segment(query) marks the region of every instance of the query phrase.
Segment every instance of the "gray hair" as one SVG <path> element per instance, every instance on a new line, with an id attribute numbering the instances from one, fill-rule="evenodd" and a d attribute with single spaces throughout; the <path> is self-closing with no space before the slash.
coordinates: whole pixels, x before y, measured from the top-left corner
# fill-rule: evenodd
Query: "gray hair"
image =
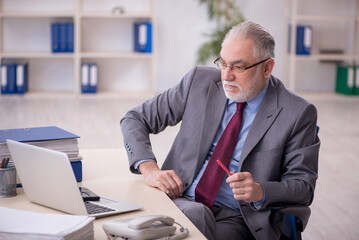
<path id="1" fill-rule="evenodd" d="M 244 39 L 248 38 L 253 40 L 254 46 L 254 55 L 257 59 L 266 58 L 274 58 L 275 56 L 274 52 L 275 44 L 274 38 L 271 35 L 266 28 L 261 25 L 251 21 L 245 21 L 234 26 L 229 30 L 224 38 L 222 45 L 224 41 L 230 38 Z"/>

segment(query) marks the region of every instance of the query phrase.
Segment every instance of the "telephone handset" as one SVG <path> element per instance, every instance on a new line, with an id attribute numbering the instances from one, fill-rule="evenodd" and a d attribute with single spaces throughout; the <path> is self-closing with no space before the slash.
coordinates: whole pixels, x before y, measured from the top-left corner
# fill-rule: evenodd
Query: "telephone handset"
<path id="1" fill-rule="evenodd" d="M 187 237 L 189 232 L 180 225 L 176 223 L 174 219 L 168 216 L 162 215 L 147 215 L 131 219 L 127 219 L 109 220 L 103 222 L 102 226 L 107 236 L 111 240 L 117 240 L 121 239 L 136 240 L 159 239 L 178 240 Z M 176 229 L 173 223 L 175 223 L 181 226 L 179 234 L 175 235 Z"/>

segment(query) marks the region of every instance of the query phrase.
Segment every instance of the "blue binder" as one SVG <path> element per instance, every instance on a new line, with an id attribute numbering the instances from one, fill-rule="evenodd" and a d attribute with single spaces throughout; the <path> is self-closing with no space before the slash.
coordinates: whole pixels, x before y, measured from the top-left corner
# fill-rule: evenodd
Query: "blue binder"
<path id="1" fill-rule="evenodd" d="M 72 23 L 66 23 L 66 52 L 74 52 L 74 24 Z"/>
<path id="2" fill-rule="evenodd" d="M 148 22 L 140 22 L 134 24 L 134 51 L 137 52 L 151 53 L 152 51 L 152 23 Z"/>
<path id="3" fill-rule="evenodd" d="M 14 129 L 0 130 L 0 143 L 5 143 L 7 138 L 9 139 L 21 142 L 27 142 L 44 141 L 53 140 L 66 139 L 79 138 L 79 136 L 62 129 L 55 126 L 47 126 L 45 127 L 24 128 Z M 74 161 L 70 162 L 74 172 L 77 181 L 80 182 L 82 181 L 82 163 L 79 159 L 79 161 Z"/>
<path id="4" fill-rule="evenodd" d="M 52 51 L 53 53 L 57 53 L 60 52 L 59 33 L 60 35 L 60 23 L 52 23 L 51 26 L 51 43 Z"/>
<path id="5" fill-rule="evenodd" d="M 297 33 L 296 50 L 296 54 L 299 55 L 309 55 L 311 54 L 312 44 L 312 27 L 307 25 L 298 25 L 297 28 Z"/>
<path id="6" fill-rule="evenodd" d="M 1 92 L 2 94 L 6 94 L 7 92 L 7 66 L 4 64 L 3 63 L 0 67 L 1 76 L 0 80 Z"/>
<path id="7" fill-rule="evenodd" d="M 89 73 L 90 71 L 89 78 L 89 93 L 95 93 L 97 92 L 98 80 L 98 68 L 97 64 L 94 63 L 89 65 Z"/>
<path id="8" fill-rule="evenodd" d="M 295 50 L 297 55 L 309 55 L 311 54 L 312 46 L 312 32 L 313 30 L 311 26 L 307 25 L 297 25 L 296 32 L 296 40 L 295 45 L 296 43 Z M 288 37 L 288 53 L 292 52 L 291 51 L 291 32 L 292 28 L 290 24 L 289 26 Z"/>
<path id="9" fill-rule="evenodd" d="M 59 40 L 60 52 L 67 52 L 67 30 L 66 23 L 59 23 Z"/>
<path id="10" fill-rule="evenodd" d="M 12 129 L 0 130 L 0 143 L 4 143 L 8 139 L 21 142 L 40 141 L 56 140 L 63 139 L 80 138 L 79 136 L 74 134 L 55 126 L 47 126 L 45 127 L 24 128 Z"/>
<path id="11" fill-rule="evenodd" d="M 81 66 L 81 87 L 82 93 L 95 93 L 97 92 L 98 80 L 98 67 L 96 63 L 83 63 Z"/>
<path id="12" fill-rule="evenodd" d="M 1 65 L 1 93 L 4 94 L 12 94 L 16 93 L 16 64 L 9 63 L 5 63 Z"/>
<path id="13" fill-rule="evenodd" d="M 82 172 L 82 161 L 72 161 L 70 162 L 75 176 L 77 182 L 82 182 L 82 177 L 83 179 Z"/>
<path id="14" fill-rule="evenodd" d="M 26 63 L 22 63 L 24 64 L 17 64 L 16 67 L 16 93 L 19 94 L 23 94 L 27 92 L 28 86 L 28 64 Z"/>
<path id="15" fill-rule="evenodd" d="M 81 66 L 81 89 L 82 93 L 89 93 L 89 85 L 90 77 L 89 64 L 85 63 L 84 62 Z"/>

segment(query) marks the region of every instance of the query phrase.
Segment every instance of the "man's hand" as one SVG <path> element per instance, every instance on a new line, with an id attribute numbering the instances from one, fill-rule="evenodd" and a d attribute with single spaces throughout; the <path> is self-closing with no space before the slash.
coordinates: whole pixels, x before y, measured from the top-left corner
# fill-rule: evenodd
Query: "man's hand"
<path id="1" fill-rule="evenodd" d="M 156 163 L 151 161 L 147 161 L 149 162 L 144 162 L 139 165 L 139 169 L 145 179 L 146 184 L 152 187 L 155 187 L 166 193 L 169 197 L 173 199 L 182 196 L 183 192 L 183 185 L 181 180 L 175 171 L 171 170 L 160 170 Z"/>
<path id="2" fill-rule="evenodd" d="M 251 173 L 247 172 L 237 172 L 239 173 L 235 173 L 231 176 L 229 176 L 226 180 L 227 183 L 229 183 L 234 195 L 235 200 L 242 200 L 248 203 L 255 201 L 259 201 L 258 202 L 262 201 L 264 196 L 264 192 L 262 186 L 258 183 L 254 181 L 252 176 Z"/>

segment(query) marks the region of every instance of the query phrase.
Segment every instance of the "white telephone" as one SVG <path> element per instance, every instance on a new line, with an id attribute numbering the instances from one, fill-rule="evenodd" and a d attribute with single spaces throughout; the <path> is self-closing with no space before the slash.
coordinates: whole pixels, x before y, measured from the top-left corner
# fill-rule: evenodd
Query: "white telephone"
<path id="1" fill-rule="evenodd" d="M 129 240 L 147 240 L 151 239 L 172 240 L 177 240 L 182 239 L 187 237 L 189 233 L 188 229 L 185 229 L 172 218 L 164 215 L 145 215 L 147 216 L 142 216 L 132 219 L 127 219 L 109 220 L 103 222 L 102 226 L 109 240 L 115 240 L 125 239 Z M 180 228 L 180 234 L 174 235 L 176 230 L 174 223 L 178 224 L 182 228 Z"/>

